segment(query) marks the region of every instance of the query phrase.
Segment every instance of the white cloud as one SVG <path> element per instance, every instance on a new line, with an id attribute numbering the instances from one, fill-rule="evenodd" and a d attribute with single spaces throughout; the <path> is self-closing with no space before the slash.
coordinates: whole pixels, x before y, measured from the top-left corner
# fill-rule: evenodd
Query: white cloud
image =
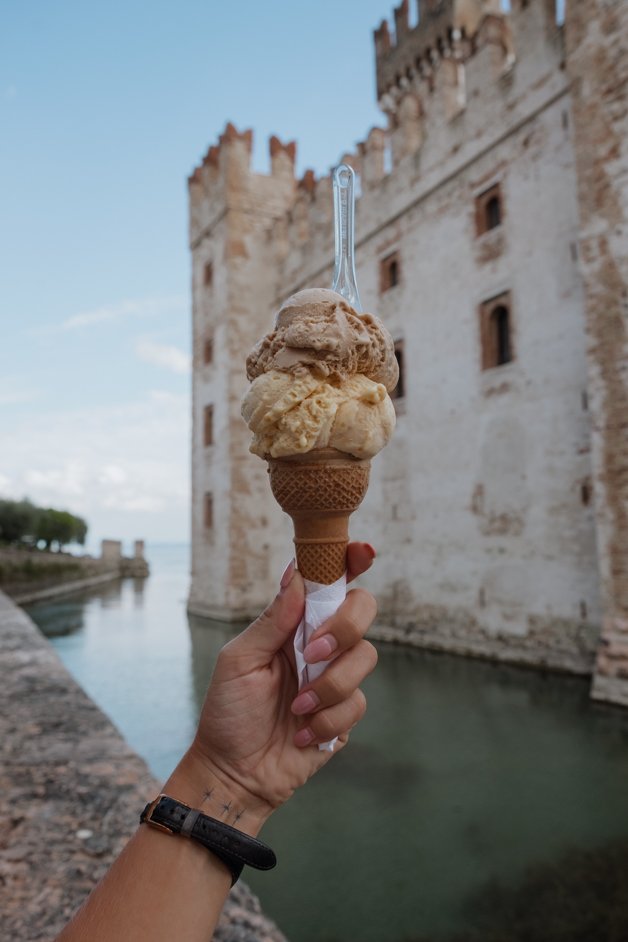
<path id="1" fill-rule="evenodd" d="M 139 338 L 136 347 L 136 353 L 140 359 L 151 364 L 163 367 L 175 373 L 182 374 L 189 374 L 191 367 L 190 356 L 175 346 L 156 343 L 148 338 Z"/>
<path id="2" fill-rule="evenodd" d="M 134 318 L 148 318 L 170 313 L 174 320 L 184 316 L 187 310 L 188 300 L 185 296 L 179 295 L 172 296 L 134 299 L 126 299 L 74 314 L 66 318 L 59 324 L 34 329 L 30 333 L 34 335 L 39 335 L 88 328 L 103 323 Z"/>
<path id="3" fill-rule="evenodd" d="M 12 390 L 0 388 L 0 407 L 4 406 L 15 405 L 30 402 L 39 397 L 39 391 L 35 389 L 16 389 Z"/>
<path id="4" fill-rule="evenodd" d="M 105 536 L 124 539 L 181 540 L 187 538 L 189 521 L 189 400 L 187 396 L 154 390 L 139 399 L 125 404 L 44 414 L 34 414 L 27 425 L 16 420 L 10 432 L 11 447 L 3 455 L 0 491 L 4 496 L 18 499 L 27 496 L 37 504 L 65 508 L 86 518 L 90 526 L 90 543 Z"/>

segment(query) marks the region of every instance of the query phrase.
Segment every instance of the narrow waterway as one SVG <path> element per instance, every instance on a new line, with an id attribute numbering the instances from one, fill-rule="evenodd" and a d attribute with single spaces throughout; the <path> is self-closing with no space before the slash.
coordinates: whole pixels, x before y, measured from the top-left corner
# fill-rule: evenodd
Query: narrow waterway
<path id="1" fill-rule="evenodd" d="M 245 877 L 292 942 L 576 942 L 618 942 L 628 938 L 628 712 L 590 703 L 587 680 L 522 670 L 397 647 L 381 646 L 379 667 L 365 685 L 370 709 L 346 750 L 269 822 L 263 836 L 278 852 L 279 868 L 269 875 L 248 871 Z M 151 579 L 111 584 L 83 595 L 29 607 L 29 612 L 54 645 L 65 664 L 160 778 L 165 777 L 189 742 L 216 654 L 235 629 L 185 616 L 189 560 L 186 547 L 150 547 Z"/>

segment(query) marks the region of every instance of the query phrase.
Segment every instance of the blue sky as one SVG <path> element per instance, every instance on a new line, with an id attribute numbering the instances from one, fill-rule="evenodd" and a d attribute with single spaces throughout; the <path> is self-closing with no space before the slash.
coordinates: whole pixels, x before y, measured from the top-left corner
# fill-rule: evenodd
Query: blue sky
<path id="1" fill-rule="evenodd" d="M 0 7 L 1 224 L 0 229 L 0 496 L 29 497 L 39 503 L 67 508 L 88 518 L 92 545 L 103 536 L 155 540 L 186 540 L 189 528 L 189 430 L 190 264 L 187 246 L 187 176 L 229 120 L 255 131 L 254 167 L 266 171 L 269 135 L 298 142 L 297 169 L 325 172 L 375 124 L 384 124 L 376 106 L 372 30 L 393 8 L 380 0 L 320 0 L 316 3 L 190 0 L 113 0 L 92 4 L 81 0 L 6 0 Z"/>
<path id="2" fill-rule="evenodd" d="M 228 121 L 256 130 L 254 164 L 260 172 L 268 167 L 267 142 L 271 134 L 298 141 L 298 168 L 324 172 L 379 119 L 375 103 L 371 30 L 392 10 L 373 0 L 306 4 L 290 2 L 172 2 L 33 0 L 0 5 L 0 107 L 3 143 L 0 153 L 2 224 L 0 228 L 1 337 L 0 346 L 0 494 L 64 507 L 88 517 L 91 542 L 108 537 L 181 540 L 188 537 L 190 300 L 186 177 Z"/>

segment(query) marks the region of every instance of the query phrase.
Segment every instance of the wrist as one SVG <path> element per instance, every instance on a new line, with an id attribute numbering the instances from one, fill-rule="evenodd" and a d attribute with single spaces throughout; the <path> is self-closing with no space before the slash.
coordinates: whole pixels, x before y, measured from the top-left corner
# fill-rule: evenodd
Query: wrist
<path id="1" fill-rule="evenodd" d="M 198 753 L 192 744 L 163 787 L 162 791 L 192 807 L 253 837 L 257 835 L 273 810 L 267 802 L 254 795 L 210 760 Z"/>

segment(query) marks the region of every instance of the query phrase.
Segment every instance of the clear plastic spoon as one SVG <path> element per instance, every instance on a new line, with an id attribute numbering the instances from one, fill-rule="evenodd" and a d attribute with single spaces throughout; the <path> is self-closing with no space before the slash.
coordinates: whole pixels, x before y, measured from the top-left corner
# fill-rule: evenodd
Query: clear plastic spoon
<path id="1" fill-rule="evenodd" d="M 362 311 L 356 279 L 354 257 L 354 221 L 355 199 L 355 173 L 348 164 L 341 164 L 333 172 L 335 252 L 335 269 L 332 288 L 346 299 L 357 311 Z"/>

